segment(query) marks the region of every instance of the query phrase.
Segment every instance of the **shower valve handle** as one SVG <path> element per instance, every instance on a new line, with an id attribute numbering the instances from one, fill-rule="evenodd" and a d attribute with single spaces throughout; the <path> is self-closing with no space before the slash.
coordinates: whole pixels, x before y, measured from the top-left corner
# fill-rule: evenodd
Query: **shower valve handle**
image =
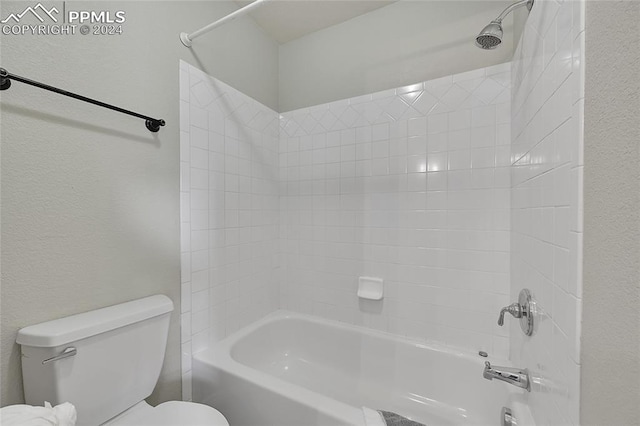
<path id="1" fill-rule="evenodd" d="M 510 314 L 515 318 L 519 318 L 520 326 L 524 334 L 528 336 L 532 336 L 534 331 L 534 325 L 535 303 L 529 290 L 527 289 L 522 289 L 519 294 L 518 301 L 507 306 L 501 309 L 498 320 L 498 325 L 503 327 L 505 312 Z"/>
<path id="2" fill-rule="evenodd" d="M 522 311 L 519 303 L 515 302 L 506 307 L 502 308 L 502 309 L 499 316 L 498 323 L 499 326 L 503 326 L 504 322 L 504 316 L 506 312 L 510 313 L 513 317 L 517 318 L 521 318 L 522 316 Z"/>

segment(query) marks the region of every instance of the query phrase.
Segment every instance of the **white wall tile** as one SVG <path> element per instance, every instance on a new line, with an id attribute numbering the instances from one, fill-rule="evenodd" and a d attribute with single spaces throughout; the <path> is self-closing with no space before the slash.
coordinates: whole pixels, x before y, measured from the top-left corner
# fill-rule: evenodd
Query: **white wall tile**
<path id="1" fill-rule="evenodd" d="M 181 93 L 181 209 L 182 293 L 181 313 L 183 352 L 183 399 L 191 399 L 191 355 L 207 348 L 211 343 L 223 338 L 241 326 L 262 316 L 278 307 L 277 257 L 278 235 L 279 122 L 277 114 L 236 90 L 187 64 L 181 63 L 181 90 L 185 91 L 191 76 L 193 82 L 188 93 Z M 315 137 L 316 146 L 326 146 L 324 137 Z M 297 148 L 298 138 L 289 142 Z"/>
<path id="2" fill-rule="evenodd" d="M 524 337 L 516 322 L 512 320 L 510 348 L 513 364 L 529 368 L 534 379 L 543 385 L 535 386 L 528 398 L 536 423 L 541 425 L 578 424 L 580 327 L 581 305 L 582 235 L 581 220 L 582 214 L 581 181 L 582 124 L 581 120 L 584 96 L 583 40 L 584 30 L 582 13 L 584 0 L 574 0 L 561 3 L 553 1 L 536 3 L 529 17 L 514 58 L 512 70 L 513 94 L 512 100 L 511 191 L 512 208 L 511 257 L 511 298 L 515 299 L 521 288 L 529 286 L 538 305 L 540 327 L 531 338 Z M 506 153 L 496 151 L 496 161 L 502 166 L 506 161 Z M 502 144 L 506 137 L 504 127 L 498 126 L 498 143 Z M 507 119 L 502 111 L 496 110 L 502 121 Z"/>
<path id="3" fill-rule="evenodd" d="M 337 134 L 305 123 L 312 120 L 315 107 L 282 114 L 280 132 L 280 165 L 291 170 L 278 174 L 286 181 L 280 187 L 280 223 L 282 274 L 280 305 L 284 308 L 476 350 L 486 350 L 497 356 L 507 357 L 506 330 L 495 326 L 495 317 L 500 307 L 508 303 L 510 176 L 503 171 L 496 181 L 494 173 L 497 158 L 504 164 L 504 149 L 498 157 L 495 147 L 498 118 L 509 130 L 509 98 L 494 102 L 509 86 L 509 66 L 493 70 L 490 78 L 484 69 L 462 76 L 451 77 L 406 88 L 346 101 L 352 108 L 336 115 L 349 126 L 341 131 L 339 156 Z M 359 304 L 355 293 L 358 275 L 382 276 L 391 286 L 381 307 L 372 312 Z M 299 162 L 314 161 L 336 163 L 333 171 L 315 177 L 298 169 Z M 302 144 L 290 143 L 291 138 L 312 139 L 319 135 L 332 142 L 323 148 L 307 152 Z M 374 104 L 382 99 L 386 107 L 380 112 Z M 481 99 L 470 94 L 479 87 Z M 474 289 L 474 297 L 464 296 L 469 289 Z M 474 302 L 461 307 L 460 299 Z M 393 118 L 403 107 L 403 116 Z M 408 104 L 414 102 L 409 116 Z"/>
<path id="4" fill-rule="evenodd" d="M 188 372 L 182 375 L 182 400 L 185 401 L 191 401 L 192 399 L 192 375 L 191 371 Z"/>

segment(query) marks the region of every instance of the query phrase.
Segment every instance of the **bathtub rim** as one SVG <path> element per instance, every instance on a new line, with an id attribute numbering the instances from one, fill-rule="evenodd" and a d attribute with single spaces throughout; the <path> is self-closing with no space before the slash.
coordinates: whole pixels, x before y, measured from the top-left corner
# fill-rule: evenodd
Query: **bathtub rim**
<path id="1" fill-rule="evenodd" d="M 429 350 L 453 356 L 481 364 L 488 360 L 511 365 L 510 361 L 505 358 L 493 356 L 489 353 L 488 357 L 483 357 L 473 350 L 443 343 L 436 340 L 429 340 L 396 334 L 363 326 L 325 318 L 317 316 L 280 309 L 269 313 L 260 319 L 241 328 L 218 342 L 212 347 L 207 348 L 194 354 L 194 358 L 206 352 L 213 351 L 218 352 L 226 350 L 231 360 L 241 366 L 245 366 L 230 355 L 233 347 L 237 342 L 263 326 L 272 323 L 289 319 L 296 319 L 327 326 L 335 327 L 342 330 L 353 331 L 372 337 Z"/>
<path id="2" fill-rule="evenodd" d="M 391 344 L 405 344 L 420 348 L 445 354 L 469 362 L 477 363 L 479 375 L 484 361 L 489 360 L 511 365 L 510 361 L 496 357 L 483 357 L 473 351 L 448 345 L 438 342 L 398 335 L 357 325 L 286 310 L 277 310 L 252 323 L 245 326 L 221 340 L 214 345 L 193 355 L 193 363 L 200 363 L 223 370 L 228 374 L 249 382 L 263 389 L 277 392 L 282 396 L 298 403 L 313 407 L 325 415 L 359 426 L 365 426 L 361 407 L 355 407 L 328 396 L 286 381 L 238 361 L 231 356 L 234 345 L 260 328 L 272 323 L 294 319 L 330 327 L 335 327 L 341 330 L 360 333 L 370 337 L 383 339 Z M 534 425 L 529 420 L 529 415 L 525 397 L 510 388 L 507 392 L 510 401 L 505 401 L 506 406 L 510 407 L 519 421 L 519 425 Z M 520 414 L 523 409 L 527 410 Z"/>
<path id="3" fill-rule="evenodd" d="M 231 355 L 231 350 L 236 343 L 258 329 L 268 324 L 287 319 L 305 317 L 312 318 L 314 317 L 281 310 L 277 310 L 254 322 L 240 329 L 216 343 L 214 347 L 210 347 L 193 355 L 192 370 L 197 368 L 196 364 L 199 363 L 223 370 L 227 374 L 249 382 L 258 387 L 272 392 L 276 392 L 285 398 L 306 406 L 313 407 L 327 417 L 334 418 L 338 421 L 346 422 L 354 426 L 365 426 L 364 419 L 361 409 L 342 402 L 309 389 L 285 381 L 260 370 L 253 368 L 235 360 Z"/>

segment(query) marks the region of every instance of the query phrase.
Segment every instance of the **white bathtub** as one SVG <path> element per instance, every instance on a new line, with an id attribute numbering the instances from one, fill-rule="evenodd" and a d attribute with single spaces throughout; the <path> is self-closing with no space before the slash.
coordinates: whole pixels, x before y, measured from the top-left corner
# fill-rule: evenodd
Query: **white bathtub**
<path id="1" fill-rule="evenodd" d="M 503 406 L 511 407 L 519 426 L 531 424 L 530 415 L 524 403 L 526 391 L 498 381 L 488 381 L 482 377 L 483 364 L 487 359 L 498 365 L 508 365 L 507 361 L 481 357 L 477 354 L 467 353 L 436 345 L 428 345 L 384 333 L 309 316 L 278 311 L 228 337 L 212 348 L 195 355 L 193 361 L 193 400 L 210 405 L 221 411 L 233 426 L 364 425 L 361 406 L 395 412 L 430 426 L 441 425 L 500 425 L 500 413 Z"/>

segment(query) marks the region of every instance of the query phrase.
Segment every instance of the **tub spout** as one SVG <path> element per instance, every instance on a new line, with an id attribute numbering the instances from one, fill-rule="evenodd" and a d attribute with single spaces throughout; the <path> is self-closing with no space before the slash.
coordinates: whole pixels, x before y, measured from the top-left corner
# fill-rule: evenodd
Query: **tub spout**
<path id="1" fill-rule="evenodd" d="M 483 373 L 483 377 L 489 380 L 497 379 L 521 388 L 525 389 L 530 392 L 531 390 L 529 373 L 527 369 L 521 370 L 523 369 L 505 367 L 491 366 L 490 362 L 486 361 Z"/>

